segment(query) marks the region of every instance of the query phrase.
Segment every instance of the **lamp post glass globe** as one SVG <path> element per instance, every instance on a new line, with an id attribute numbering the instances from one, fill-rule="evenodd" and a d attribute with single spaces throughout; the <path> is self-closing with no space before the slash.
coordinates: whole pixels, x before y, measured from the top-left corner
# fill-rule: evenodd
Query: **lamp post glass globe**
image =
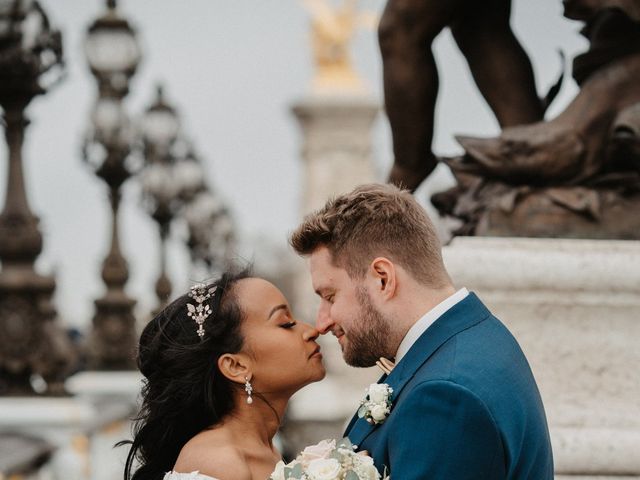
<path id="1" fill-rule="evenodd" d="M 123 96 L 127 93 L 129 79 L 135 72 L 141 58 L 141 51 L 134 30 L 125 19 L 118 15 L 114 5 L 109 5 L 107 12 L 95 21 L 89 29 L 85 45 L 85 53 L 92 72 L 100 80 L 101 89 L 108 87 L 115 96 Z"/>
<path id="2" fill-rule="evenodd" d="M 165 103 L 162 95 L 162 91 L 159 87 L 158 92 L 158 97 L 155 103 L 147 109 L 142 120 L 141 130 L 144 142 L 157 152 L 167 153 L 177 139 L 180 128 L 179 120 L 176 111 Z"/>
<path id="3" fill-rule="evenodd" d="M 91 68 L 98 72 L 106 74 L 118 72 L 125 72 L 135 68 L 140 59 L 140 50 L 132 30 L 118 28 L 100 27 L 89 34 L 86 45 L 86 54 Z"/>
<path id="4" fill-rule="evenodd" d="M 22 31 L 21 48 L 25 51 L 29 51 L 35 47 L 38 38 L 44 29 L 44 22 L 45 20 L 40 10 L 35 9 L 30 9 L 25 17 L 24 21 L 22 23 Z"/>
<path id="5" fill-rule="evenodd" d="M 134 140 L 134 135 L 133 126 L 125 110 L 121 101 L 112 97 L 100 97 L 97 101 L 91 114 L 91 119 L 94 129 L 96 140 L 104 145 L 122 148 L 127 148 L 131 146 Z"/>
<path id="6" fill-rule="evenodd" d="M 211 225 L 212 219 L 221 214 L 224 208 L 220 199 L 208 191 L 203 191 L 197 195 L 194 199 L 188 206 L 185 211 L 185 218 L 189 227 L 198 230 L 205 228 L 209 225 Z"/>
<path id="7" fill-rule="evenodd" d="M 174 177 L 179 189 L 179 196 L 186 201 L 190 200 L 199 192 L 205 188 L 204 171 L 200 163 L 194 158 L 188 158 L 190 157 L 177 161 L 174 167 Z"/>
<path id="8" fill-rule="evenodd" d="M 172 166 L 159 164 L 153 164 L 146 167 L 141 174 L 141 181 L 143 192 L 159 203 L 163 203 L 170 204 L 176 197 L 179 189 L 179 185 L 174 176 Z"/>

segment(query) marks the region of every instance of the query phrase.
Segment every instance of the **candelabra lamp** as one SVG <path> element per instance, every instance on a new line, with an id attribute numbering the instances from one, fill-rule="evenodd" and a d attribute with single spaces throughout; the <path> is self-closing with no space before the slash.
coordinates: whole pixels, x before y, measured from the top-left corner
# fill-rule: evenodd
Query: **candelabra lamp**
<path id="1" fill-rule="evenodd" d="M 2 266 L 0 273 L 0 395 L 28 395 L 36 393 L 32 380 L 38 376 L 46 381 L 38 393 L 64 394 L 63 381 L 74 359 L 73 349 L 66 335 L 56 320 L 57 315 L 52 302 L 55 280 L 52 276 L 39 275 L 34 268 L 34 263 L 42 250 L 43 242 L 38 226 L 38 219 L 31 211 L 27 197 L 22 152 L 25 130 L 29 122 L 24 111 L 34 97 L 45 92 L 62 77 L 63 69 L 61 34 L 52 28 L 42 7 L 35 1 L 30 2 L 2 0 L 0 4 L 0 103 L 8 151 L 8 168 L 5 204 L 0 216 L 0 259 Z"/>
<path id="2" fill-rule="evenodd" d="M 197 276 L 204 277 L 217 274 L 224 270 L 231 265 L 233 251 L 235 244 L 235 236 L 233 222 L 227 208 L 217 195 L 208 189 L 204 189 L 195 195 L 184 210 L 184 215 L 187 225 L 189 234 L 187 245 L 190 251 L 191 259 Z"/>
<path id="3" fill-rule="evenodd" d="M 99 94 L 91 116 L 91 126 L 83 146 L 84 160 L 108 187 L 111 210 L 111 246 L 102 266 L 102 278 L 106 286 L 106 293 L 94 302 L 96 308 L 88 343 L 87 355 L 89 368 L 97 370 L 120 370 L 134 368 L 135 347 L 137 340 L 136 324 L 133 309 L 136 302 L 126 294 L 125 287 L 129 275 L 127 262 L 122 253 L 119 240 L 118 217 L 122 185 L 132 175 L 134 167 L 131 161 L 131 153 L 135 137 L 134 129 L 123 106 L 123 100 L 129 90 L 129 83 L 140 61 L 141 55 L 135 32 L 127 20 L 118 13 L 115 0 L 108 0 L 106 12 L 89 27 L 86 43 L 86 54 L 91 71 L 97 81 Z"/>
<path id="4" fill-rule="evenodd" d="M 165 101 L 162 87 L 158 86 L 155 100 L 146 110 L 142 119 L 141 126 L 145 162 L 145 166 L 141 174 L 141 179 L 144 205 L 152 218 L 157 223 L 160 239 L 160 272 L 154 288 L 159 302 L 151 314 L 156 314 L 165 307 L 171 294 L 172 286 L 170 279 L 167 273 L 167 242 L 170 232 L 171 222 L 178 207 L 178 196 L 180 187 L 174 175 L 177 159 L 180 155 L 178 137 L 180 126 L 176 110 Z"/>

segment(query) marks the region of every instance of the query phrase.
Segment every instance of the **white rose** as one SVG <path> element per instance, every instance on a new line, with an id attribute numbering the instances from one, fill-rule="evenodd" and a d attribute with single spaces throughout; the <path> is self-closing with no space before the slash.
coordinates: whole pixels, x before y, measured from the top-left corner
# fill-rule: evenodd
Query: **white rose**
<path id="1" fill-rule="evenodd" d="M 338 479 L 341 472 L 341 465 L 335 458 L 331 458 L 329 459 L 317 459 L 310 462 L 307 468 L 307 472 L 312 480 L 334 480 Z"/>
<path id="2" fill-rule="evenodd" d="M 375 464 L 373 458 L 367 455 L 362 452 L 358 452 L 357 456 L 353 457 L 355 458 L 354 463 L 356 463 L 360 465 L 371 465 Z"/>
<path id="3" fill-rule="evenodd" d="M 359 476 L 362 480 L 380 480 L 380 475 L 376 468 L 375 469 L 373 458 L 360 452 L 354 456 L 354 466 L 356 469 Z"/>
<path id="4" fill-rule="evenodd" d="M 378 480 L 380 479 L 380 475 L 378 471 L 372 463 L 371 465 L 367 465 L 362 467 L 361 470 L 364 475 L 363 480 Z"/>
<path id="5" fill-rule="evenodd" d="M 279 461 L 276 465 L 274 470 L 270 477 L 270 480 L 285 480 L 285 475 L 284 471 L 285 465 L 283 461 Z"/>
<path id="6" fill-rule="evenodd" d="M 369 388 L 369 393 L 368 391 L 370 401 L 376 403 L 381 403 L 387 400 L 388 394 L 388 389 L 387 385 L 383 384 L 372 384 Z"/>
<path id="7" fill-rule="evenodd" d="M 377 422 L 381 422 L 382 421 L 386 418 L 387 414 L 387 409 L 386 404 L 382 405 L 375 405 L 371 408 L 370 413 L 371 417 Z"/>
<path id="8" fill-rule="evenodd" d="M 330 453 L 336 448 L 336 444 L 335 440 L 323 440 L 317 444 L 307 447 L 300 453 L 300 459 L 306 464 L 314 460 L 327 458 Z"/>

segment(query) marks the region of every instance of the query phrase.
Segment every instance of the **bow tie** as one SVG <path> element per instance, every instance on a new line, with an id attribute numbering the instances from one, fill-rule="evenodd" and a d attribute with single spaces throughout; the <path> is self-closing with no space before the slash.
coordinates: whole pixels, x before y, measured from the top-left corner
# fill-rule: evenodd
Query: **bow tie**
<path id="1" fill-rule="evenodd" d="M 381 358 L 377 362 L 376 360 L 376 365 L 387 375 L 389 375 L 393 369 L 395 365 L 392 361 L 383 357 L 379 357 Z"/>

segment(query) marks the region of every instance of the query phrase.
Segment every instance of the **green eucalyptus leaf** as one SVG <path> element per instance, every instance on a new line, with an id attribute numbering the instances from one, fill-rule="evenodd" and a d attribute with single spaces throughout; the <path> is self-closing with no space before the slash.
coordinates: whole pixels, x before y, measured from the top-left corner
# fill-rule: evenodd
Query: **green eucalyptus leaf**
<path id="1" fill-rule="evenodd" d="M 332 458 L 336 460 L 341 464 L 343 464 L 345 460 L 345 455 L 336 451 L 335 451 L 331 453 L 328 458 Z"/>
<path id="2" fill-rule="evenodd" d="M 347 471 L 345 476 L 345 480 L 360 480 L 360 477 L 352 470 L 348 470 L 350 471 Z"/>
<path id="3" fill-rule="evenodd" d="M 303 474 L 303 468 L 302 464 L 298 464 L 294 466 L 292 472 L 292 478 L 298 479 L 302 478 Z"/>
<path id="4" fill-rule="evenodd" d="M 345 437 L 339 441 L 336 446 L 336 448 L 345 448 L 351 450 L 353 449 L 353 445 L 349 438 Z"/>
<path id="5" fill-rule="evenodd" d="M 287 467 L 285 466 L 284 472 L 285 480 L 300 480 L 302 477 L 302 465 L 298 464 L 293 467 Z"/>

